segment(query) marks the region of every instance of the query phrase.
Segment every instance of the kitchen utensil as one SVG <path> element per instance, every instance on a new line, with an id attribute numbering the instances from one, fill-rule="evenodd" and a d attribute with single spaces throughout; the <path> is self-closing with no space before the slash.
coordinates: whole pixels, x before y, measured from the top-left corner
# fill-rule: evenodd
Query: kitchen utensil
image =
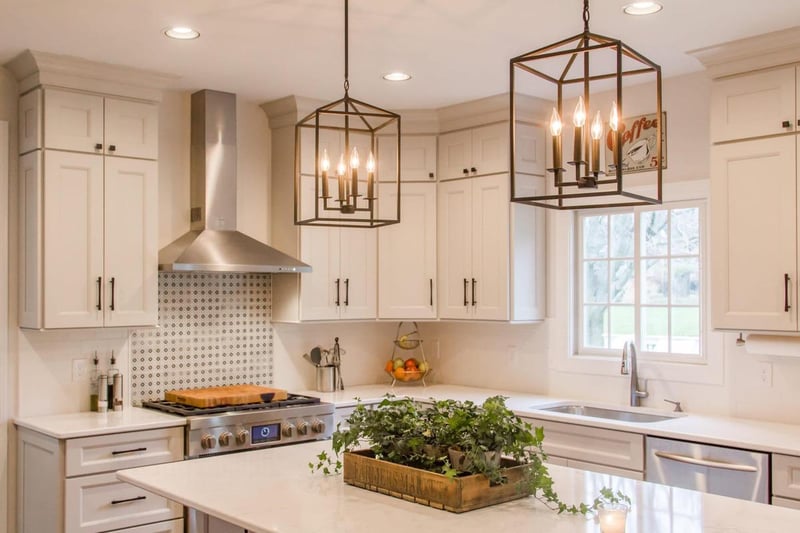
<path id="1" fill-rule="evenodd" d="M 309 354 L 308 353 L 304 353 L 303 356 L 303 358 L 313 365 L 317 366 L 312 360 Z"/>
<path id="2" fill-rule="evenodd" d="M 287 400 L 288 394 L 286 390 L 272 388 L 253 385 L 233 385 L 204 388 L 180 390 L 165 391 L 165 400 L 201 408 L 225 405 L 240 405 L 252 403 Z"/>
<path id="3" fill-rule="evenodd" d="M 335 343 L 333 349 L 333 365 L 335 369 L 335 381 L 334 385 L 336 390 L 344 390 L 343 381 L 341 371 L 341 355 L 342 351 L 339 345 L 339 338 L 335 336 Z"/>
<path id="4" fill-rule="evenodd" d="M 319 346 L 315 346 L 315 347 L 311 349 L 310 354 L 311 361 L 316 365 L 319 366 L 321 365 L 322 356 L 320 347 Z"/>

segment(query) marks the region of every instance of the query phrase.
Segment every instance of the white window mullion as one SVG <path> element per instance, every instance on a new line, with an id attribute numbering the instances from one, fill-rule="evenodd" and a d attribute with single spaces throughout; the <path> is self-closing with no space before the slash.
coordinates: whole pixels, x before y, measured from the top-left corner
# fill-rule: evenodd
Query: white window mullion
<path id="1" fill-rule="evenodd" d="M 635 285 L 634 298 L 634 341 L 637 347 L 643 347 L 642 341 L 641 328 L 642 323 L 641 318 L 642 309 L 641 302 L 642 283 L 641 257 L 640 259 L 641 252 L 640 245 L 641 237 L 640 232 L 641 226 L 640 222 L 641 214 L 640 210 L 634 208 L 634 226 L 633 230 L 634 248 L 634 281 Z"/>

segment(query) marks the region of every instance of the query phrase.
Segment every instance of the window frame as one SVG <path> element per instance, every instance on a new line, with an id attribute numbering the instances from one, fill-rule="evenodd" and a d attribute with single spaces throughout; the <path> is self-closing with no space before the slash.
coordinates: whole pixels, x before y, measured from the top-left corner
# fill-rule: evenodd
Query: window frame
<path id="1" fill-rule="evenodd" d="M 705 365 L 709 364 L 708 351 L 709 314 L 708 267 L 708 218 L 707 199 L 692 199 L 666 202 L 654 205 L 595 209 L 578 212 L 574 218 L 574 270 L 573 274 L 574 284 L 572 313 L 574 357 L 579 358 L 618 358 L 622 348 L 598 348 L 584 345 L 584 269 L 583 242 L 583 219 L 587 217 L 628 213 L 634 213 L 634 249 L 632 258 L 620 258 L 633 261 L 635 286 L 633 303 L 624 305 L 632 305 L 634 309 L 634 339 L 640 360 L 663 363 L 676 363 L 692 365 Z M 642 213 L 685 208 L 698 208 L 698 232 L 700 240 L 698 253 L 699 269 L 699 300 L 697 305 L 673 305 L 670 291 L 667 305 L 641 304 L 641 262 L 652 257 L 641 255 L 641 246 L 640 221 Z M 683 307 L 699 307 L 699 354 L 691 354 L 645 351 L 641 345 L 641 311 L 642 307 L 667 307 L 670 324 L 668 331 L 671 337 L 671 309 Z M 683 254 L 672 255 L 669 249 L 669 255 L 656 257 L 668 259 L 668 276 L 672 284 L 670 261 L 674 258 L 682 258 Z M 602 260 L 609 262 L 616 259 L 609 256 Z M 609 243 L 612 236 L 609 226 Z"/>

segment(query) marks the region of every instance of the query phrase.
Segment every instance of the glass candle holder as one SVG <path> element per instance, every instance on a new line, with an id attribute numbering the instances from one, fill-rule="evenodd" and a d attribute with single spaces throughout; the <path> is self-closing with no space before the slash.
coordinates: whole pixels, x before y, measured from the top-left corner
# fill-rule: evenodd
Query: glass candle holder
<path id="1" fill-rule="evenodd" d="M 629 508 L 626 504 L 608 504 L 598 509 L 598 519 L 601 533 L 625 533 L 627 515 Z"/>

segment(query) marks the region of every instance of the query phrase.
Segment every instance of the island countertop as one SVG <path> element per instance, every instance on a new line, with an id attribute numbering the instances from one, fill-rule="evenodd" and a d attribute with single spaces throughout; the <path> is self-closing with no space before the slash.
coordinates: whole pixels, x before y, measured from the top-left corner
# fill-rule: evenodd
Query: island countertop
<path id="1" fill-rule="evenodd" d="M 120 471 L 116 475 L 122 480 L 256 533 L 372 533 L 377 530 L 389 533 L 410 531 L 476 533 L 491 531 L 546 531 L 552 533 L 599 532 L 599 526 L 591 519 L 578 516 L 559 515 L 534 498 L 529 497 L 460 514 L 439 510 L 347 485 L 340 476 L 327 476 L 311 473 L 307 465 L 322 450 L 330 451 L 330 440 L 156 465 Z M 556 483 L 555 488 L 566 503 L 590 502 L 603 486 L 622 490 L 632 498 L 633 506 L 627 522 L 627 533 L 685 533 L 723 531 L 727 533 L 780 533 L 794 531 L 800 526 L 800 511 L 766 505 L 687 490 L 551 465 L 549 469 Z"/>

